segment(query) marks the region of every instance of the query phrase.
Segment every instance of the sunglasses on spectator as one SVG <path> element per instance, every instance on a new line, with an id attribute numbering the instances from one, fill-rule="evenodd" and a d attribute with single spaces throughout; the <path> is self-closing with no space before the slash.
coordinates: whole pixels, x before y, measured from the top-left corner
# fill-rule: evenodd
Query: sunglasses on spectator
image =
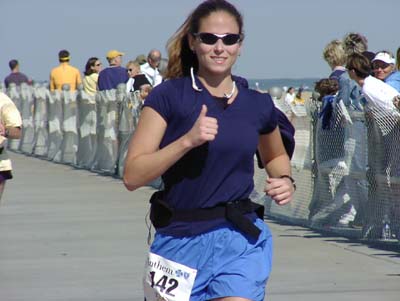
<path id="1" fill-rule="evenodd" d="M 97 63 L 97 64 L 94 65 L 96 66 L 101 66 L 102 64 L 101 63 Z"/>
<path id="2" fill-rule="evenodd" d="M 232 33 L 224 34 L 218 34 L 208 33 L 202 32 L 204 33 L 194 33 L 193 36 L 197 38 L 203 43 L 209 45 L 213 45 L 220 39 L 221 39 L 224 45 L 229 46 L 233 45 L 242 41 L 242 35 L 240 34 L 230 34 Z"/>
<path id="3" fill-rule="evenodd" d="M 386 67 L 390 66 L 390 64 L 383 62 L 377 61 L 372 63 L 373 69 L 377 70 L 377 69 L 381 68 L 382 69 L 388 68 Z"/>

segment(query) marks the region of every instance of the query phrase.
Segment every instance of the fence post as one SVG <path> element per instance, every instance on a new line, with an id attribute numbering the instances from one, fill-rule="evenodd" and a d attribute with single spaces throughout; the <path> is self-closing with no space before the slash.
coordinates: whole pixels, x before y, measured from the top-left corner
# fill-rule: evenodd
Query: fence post
<path id="1" fill-rule="evenodd" d="M 22 127 L 22 133 L 20 141 L 20 150 L 25 153 L 31 155 L 33 152 L 34 139 L 35 133 L 34 134 L 33 115 L 34 104 L 33 97 L 33 88 L 25 83 L 20 84 L 21 105 Z"/>
<path id="2" fill-rule="evenodd" d="M 91 169 L 96 152 L 97 144 L 96 125 L 97 127 L 96 112 L 96 104 L 95 95 L 90 95 L 86 93 L 83 89 L 78 89 L 77 97 L 78 115 L 78 141 L 77 164 L 80 167 L 88 169 Z"/>
<path id="3" fill-rule="evenodd" d="M 37 84 L 33 85 L 34 105 L 34 132 L 35 134 L 34 139 L 33 154 L 37 156 L 47 156 L 48 148 L 48 121 L 47 119 L 48 115 L 47 108 L 47 104 L 46 100 L 48 99 L 46 95 L 48 91 L 44 86 Z"/>
<path id="4" fill-rule="evenodd" d="M 52 160 L 56 162 L 61 162 L 61 149 L 63 138 L 63 133 L 61 130 L 61 124 L 63 117 L 61 98 L 61 93 L 57 90 L 54 91 L 47 94 L 48 100 L 48 106 L 49 112 L 48 110 L 49 132 L 49 138 L 48 153 L 47 155 L 48 159 Z"/>
<path id="5" fill-rule="evenodd" d="M 61 98 L 63 113 L 62 125 L 63 137 L 63 141 L 61 149 L 61 162 L 75 165 L 77 160 L 76 159 L 76 155 L 78 147 L 77 122 L 77 114 L 76 95 L 77 91 L 71 91 L 69 85 L 63 85 L 61 94 Z"/>
<path id="6" fill-rule="evenodd" d="M 6 91 L 11 100 L 13 101 L 20 113 L 21 115 L 21 100 L 19 91 L 15 83 L 11 83 Z M 21 139 L 10 139 L 8 142 L 8 148 L 11 150 L 15 151 L 19 151 L 21 141 L 19 140 Z"/>

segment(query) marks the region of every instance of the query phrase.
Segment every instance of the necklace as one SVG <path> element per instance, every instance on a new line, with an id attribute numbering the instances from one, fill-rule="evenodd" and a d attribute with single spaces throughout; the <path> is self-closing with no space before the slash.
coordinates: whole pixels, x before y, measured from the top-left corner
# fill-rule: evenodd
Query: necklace
<path id="1" fill-rule="evenodd" d="M 236 85 L 235 81 L 233 81 L 232 88 L 231 92 L 229 94 L 225 93 L 224 92 L 224 97 L 226 97 L 228 99 L 232 97 L 236 90 Z"/>

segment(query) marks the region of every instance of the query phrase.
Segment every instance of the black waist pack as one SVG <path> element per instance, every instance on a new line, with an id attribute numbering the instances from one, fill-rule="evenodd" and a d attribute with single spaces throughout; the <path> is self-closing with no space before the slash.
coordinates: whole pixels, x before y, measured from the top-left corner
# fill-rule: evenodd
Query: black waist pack
<path id="1" fill-rule="evenodd" d="M 207 208 L 202 208 L 187 210 L 176 210 L 167 204 L 163 199 L 163 191 L 156 191 L 150 198 L 151 207 L 150 212 L 150 219 L 155 228 L 160 228 L 168 226 L 172 222 L 176 221 L 187 222 L 191 222 L 211 220 L 219 218 L 224 218 L 232 223 L 238 229 L 254 238 L 258 239 L 260 231 L 245 214 L 255 212 L 259 218 L 263 219 L 264 215 L 264 206 L 253 202 L 249 199 L 246 199 L 229 202 L 221 203 L 213 207 Z"/>

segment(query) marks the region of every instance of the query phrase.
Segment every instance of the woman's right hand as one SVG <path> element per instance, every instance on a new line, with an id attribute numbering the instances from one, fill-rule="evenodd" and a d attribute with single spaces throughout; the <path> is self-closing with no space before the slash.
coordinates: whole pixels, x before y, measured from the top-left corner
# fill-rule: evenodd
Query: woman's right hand
<path id="1" fill-rule="evenodd" d="M 206 142 L 214 140 L 218 132 L 218 122 L 216 118 L 206 116 L 207 112 L 207 106 L 203 104 L 201 111 L 195 123 L 189 132 L 185 135 L 188 142 L 191 147 L 196 147 L 201 145 Z"/>

